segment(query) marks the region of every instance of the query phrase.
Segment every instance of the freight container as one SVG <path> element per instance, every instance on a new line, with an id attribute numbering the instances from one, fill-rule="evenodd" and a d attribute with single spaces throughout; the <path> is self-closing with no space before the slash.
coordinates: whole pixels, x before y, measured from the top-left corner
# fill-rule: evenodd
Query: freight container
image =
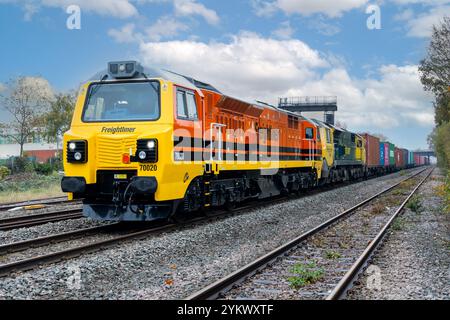
<path id="1" fill-rule="evenodd" d="M 366 159 L 366 163 L 367 167 L 371 168 L 372 167 L 376 167 L 380 166 L 380 143 L 379 138 L 372 136 L 368 134 L 363 134 L 365 141 Z"/>
<path id="2" fill-rule="evenodd" d="M 399 169 L 403 168 L 403 157 L 402 150 L 398 148 L 395 147 L 394 149 L 395 167 Z"/>
<path id="3" fill-rule="evenodd" d="M 382 166 L 386 165 L 385 164 L 385 144 L 384 142 L 380 142 L 379 147 L 380 145 L 380 152 L 379 150 L 380 156 L 380 160 L 379 164 Z"/>
<path id="4" fill-rule="evenodd" d="M 410 150 L 408 154 L 409 156 L 409 166 L 415 166 L 414 157 L 414 153 L 411 151 Z"/>
<path id="5" fill-rule="evenodd" d="M 403 166 L 404 168 L 408 167 L 408 150 L 406 149 L 401 149 L 403 158 Z"/>
<path id="6" fill-rule="evenodd" d="M 389 165 L 391 166 L 395 166 L 395 145 L 391 143 L 388 142 L 389 148 Z"/>
<path id="7" fill-rule="evenodd" d="M 384 144 L 384 166 L 388 166 L 390 165 L 389 156 L 389 144 L 390 143 L 386 142 Z"/>
<path id="8" fill-rule="evenodd" d="M 414 162 L 416 166 L 420 166 L 420 156 L 418 154 L 414 153 Z"/>

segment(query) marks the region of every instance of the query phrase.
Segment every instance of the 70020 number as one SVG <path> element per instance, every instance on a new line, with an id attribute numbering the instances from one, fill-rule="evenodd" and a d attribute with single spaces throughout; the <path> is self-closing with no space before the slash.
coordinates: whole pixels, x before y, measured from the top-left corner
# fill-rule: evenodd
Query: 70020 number
<path id="1" fill-rule="evenodd" d="M 140 171 L 157 171 L 157 165 L 155 164 L 147 164 L 149 165 L 144 164 L 140 164 Z"/>

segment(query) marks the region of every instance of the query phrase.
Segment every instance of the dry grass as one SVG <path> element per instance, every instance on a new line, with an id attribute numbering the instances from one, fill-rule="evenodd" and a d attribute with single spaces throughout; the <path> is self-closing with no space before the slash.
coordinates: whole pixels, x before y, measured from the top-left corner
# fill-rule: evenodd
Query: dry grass
<path id="1" fill-rule="evenodd" d="M 63 196 L 66 194 L 61 191 L 61 187 L 59 181 L 58 183 L 53 184 L 46 188 L 30 190 L 21 192 L 13 191 L 0 192 L 0 203 L 14 202 L 45 198 Z"/>
<path id="2" fill-rule="evenodd" d="M 377 215 L 382 213 L 384 212 L 386 208 L 385 205 L 380 202 L 375 204 L 374 204 L 371 209 L 371 214 Z"/>

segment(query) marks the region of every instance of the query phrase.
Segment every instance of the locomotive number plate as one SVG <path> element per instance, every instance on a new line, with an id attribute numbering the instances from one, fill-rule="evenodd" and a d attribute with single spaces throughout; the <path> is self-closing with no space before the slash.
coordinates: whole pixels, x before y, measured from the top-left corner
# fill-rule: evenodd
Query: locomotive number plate
<path id="1" fill-rule="evenodd" d="M 114 174 L 114 179 L 117 179 L 122 180 L 127 179 L 127 174 Z"/>

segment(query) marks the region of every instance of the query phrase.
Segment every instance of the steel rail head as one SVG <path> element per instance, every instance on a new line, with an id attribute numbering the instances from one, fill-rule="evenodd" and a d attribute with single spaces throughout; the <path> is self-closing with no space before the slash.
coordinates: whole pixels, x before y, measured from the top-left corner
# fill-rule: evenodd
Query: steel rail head
<path id="1" fill-rule="evenodd" d="M 15 207 L 31 205 L 38 204 L 51 204 L 58 203 L 73 202 L 70 200 L 68 200 L 66 196 L 61 196 L 63 197 L 58 197 L 39 199 L 35 199 L 31 200 L 14 202 L 4 203 L 0 203 L 0 211 L 2 211 L 10 209 Z"/>
<path id="2" fill-rule="evenodd" d="M 0 254 L 11 253 L 17 252 L 29 248 L 34 247 L 38 245 L 42 246 L 61 241 L 68 239 L 72 239 L 76 237 L 113 228 L 120 223 L 112 223 L 110 224 L 104 225 L 86 228 L 65 232 L 46 236 L 20 241 L 2 245 L 0 245 Z"/>
<path id="3" fill-rule="evenodd" d="M 75 212 L 53 216 L 33 218 L 26 219 L 9 222 L 4 223 L 0 223 L 0 230 L 4 231 L 9 230 L 15 229 L 23 227 L 30 227 L 39 225 L 44 224 L 50 222 L 56 222 L 64 220 L 75 219 L 83 217 L 81 210 Z"/>
<path id="4" fill-rule="evenodd" d="M 434 169 L 433 167 L 428 174 L 423 178 L 411 192 L 408 196 L 397 209 L 387 222 L 375 237 L 369 244 L 364 251 L 358 258 L 341 280 L 327 297 L 326 300 L 335 300 L 339 299 L 344 295 L 355 278 L 359 273 L 361 269 L 365 263 L 371 255 L 381 242 L 387 231 L 390 227 L 393 221 L 397 218 L 411 198 L 425 181 L 426 181 L 433 171 Z"/>
<path id="5" fill-rule="evenodd" d="M 388 192 L 402 183 L 415 177 L 425 171 L 427 168 L 421 170 L 393 185 L 388 187 L 371 197 L 335 216 L 287 243 L 275 249 L 263 256 L 239 269 L 225 277 L 213 283 L 185 298 L 185 300 L 210 300 L 218 298 L 222 293 L 227 291 L 232 287 L 251 275 L 261 269 L 281 255 L 295 247 L 306 239 L 326 228 L 335 222 L 354 212 L 359 208 L 382 195 Z"/>

